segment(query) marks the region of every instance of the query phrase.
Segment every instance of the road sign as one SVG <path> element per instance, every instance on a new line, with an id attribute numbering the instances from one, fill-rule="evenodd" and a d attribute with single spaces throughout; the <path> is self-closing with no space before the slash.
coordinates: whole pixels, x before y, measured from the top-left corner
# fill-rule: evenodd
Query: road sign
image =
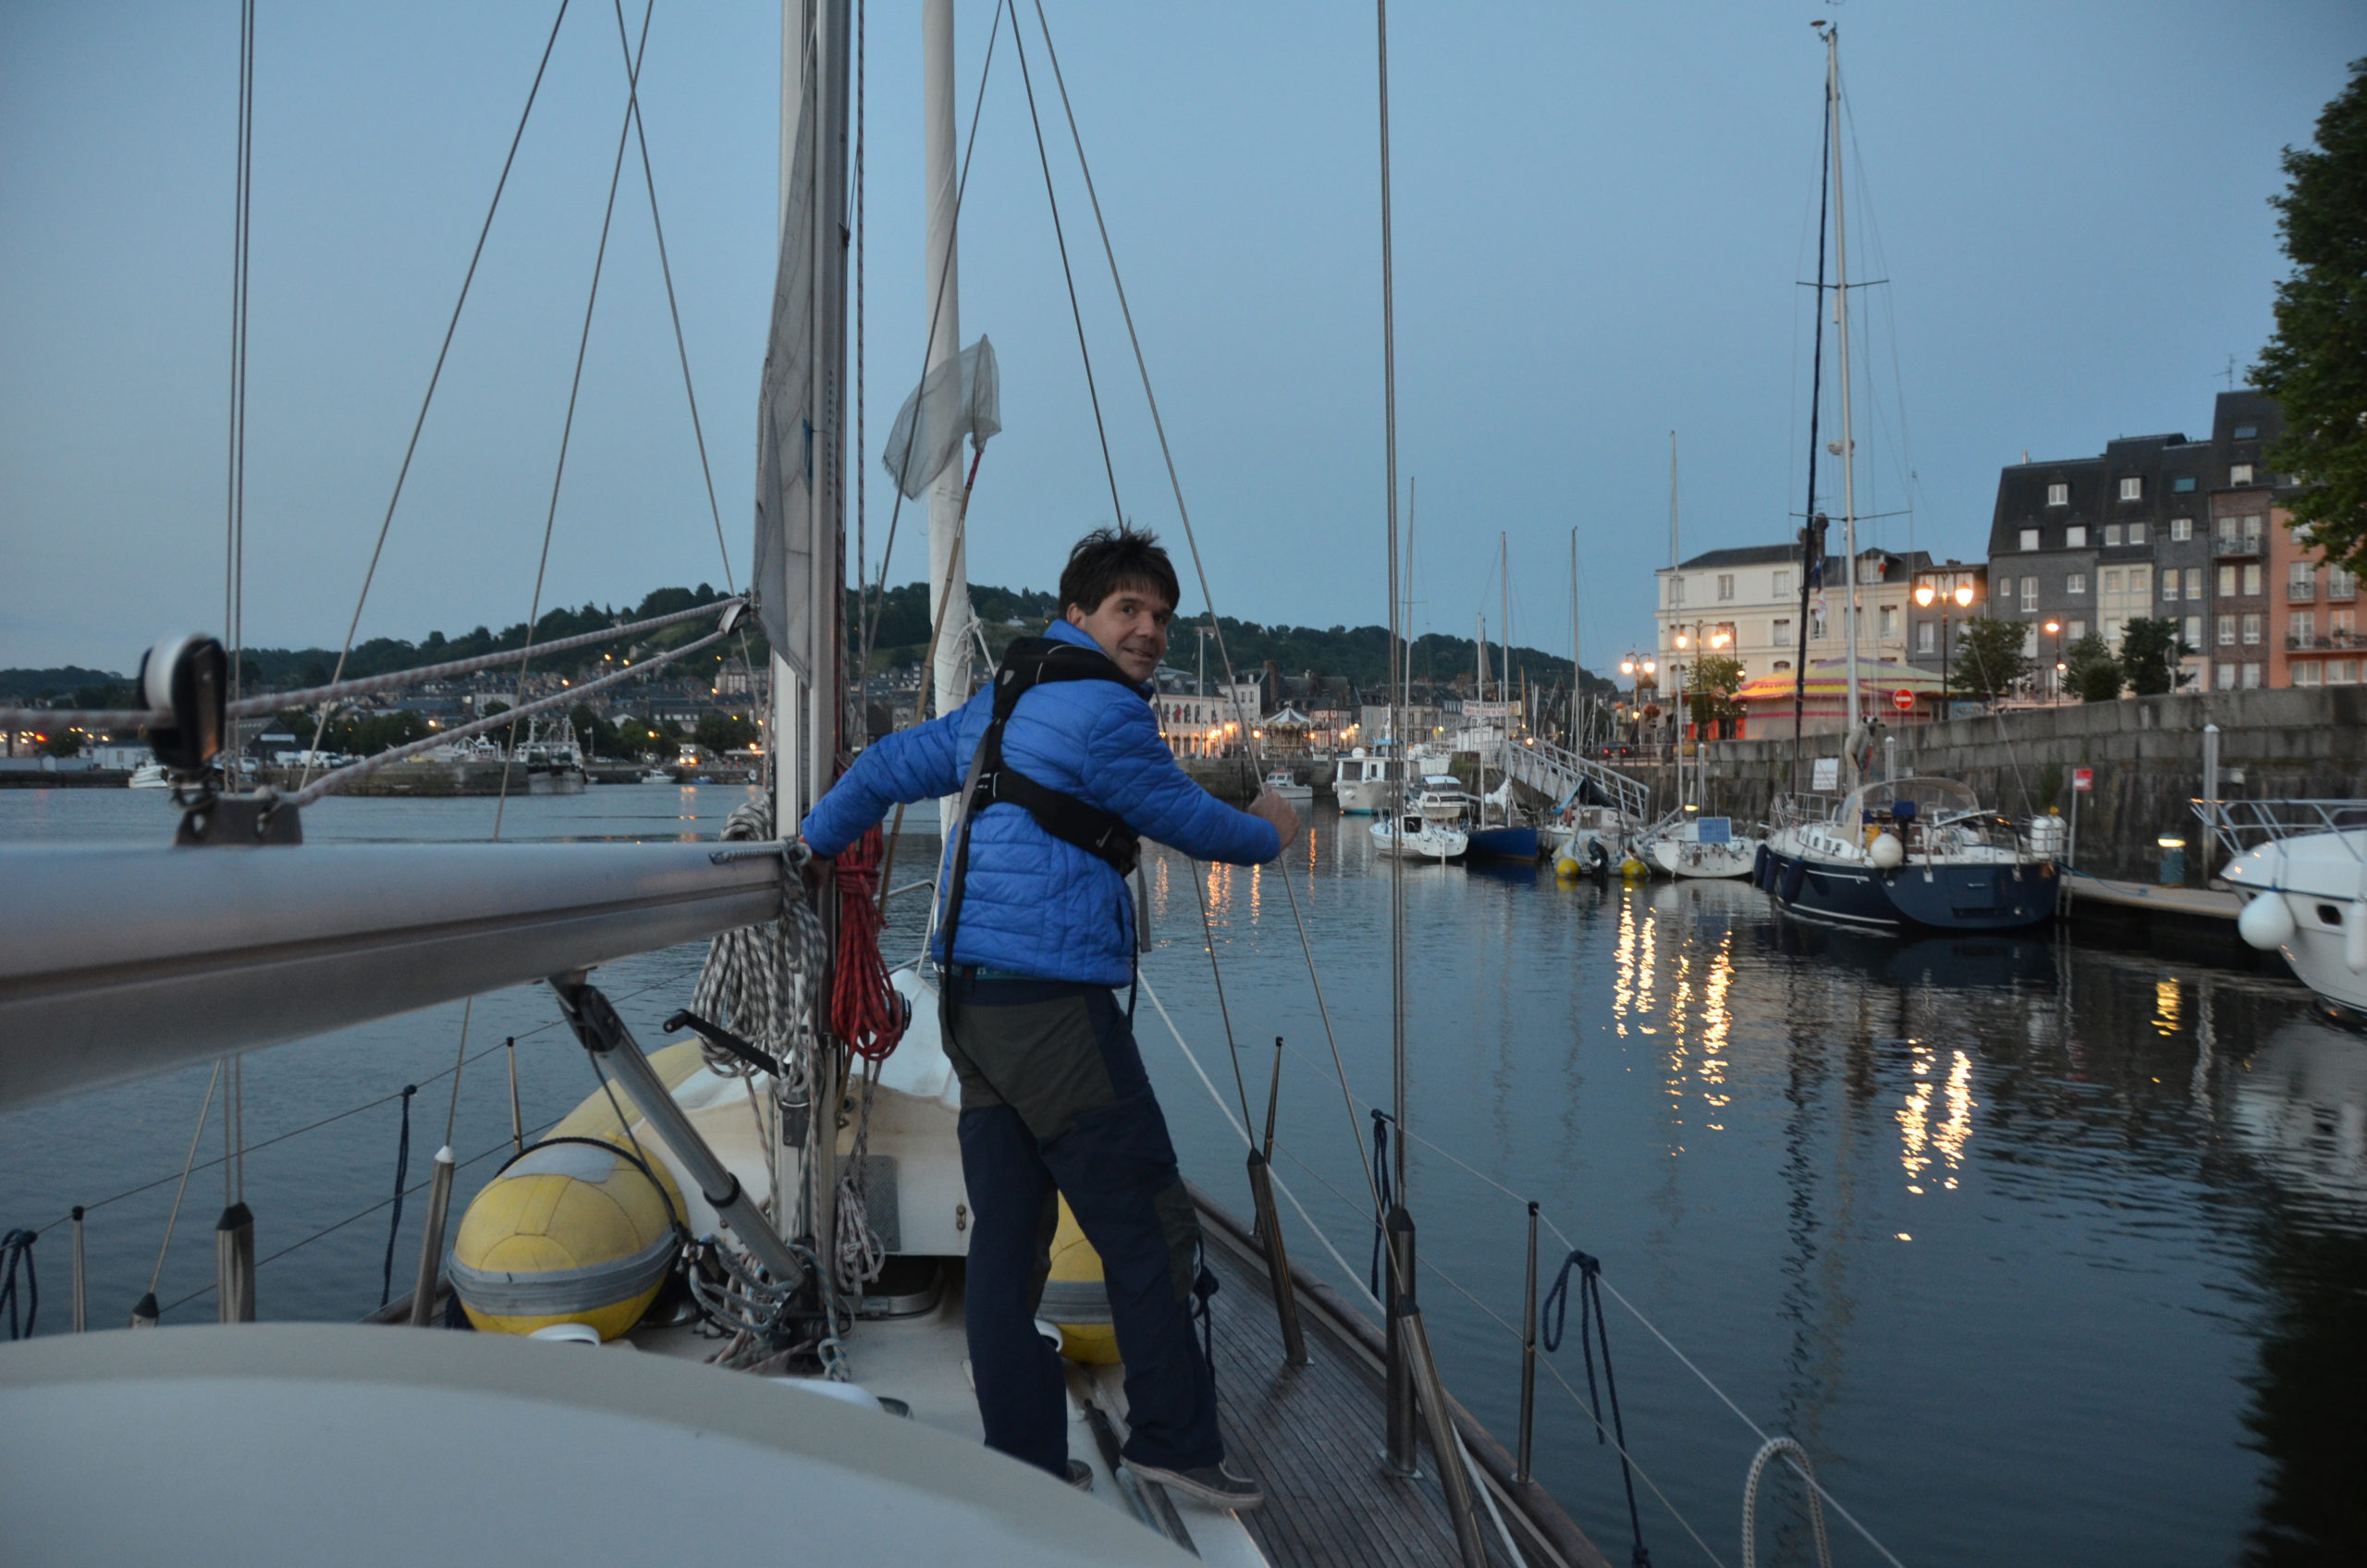
<path id="1" fill-rule="evenodd" d="M 1814 760 L 1811 789 L 1819 792 L 1837 790 L 1839 774 L 1839 757 L 1821 757 Z"/>
<path id="2" fill-rule="evenodd" d="M 2080 767 L 2073 769 L 2073 788 L 2076 792 L 2091 792 L 2093 785 L 2093 774 L 2091 768 Z"/>
<path id="3" fill-rule="evenodd" d="M 1894 692 L 1892 701 L 1895 708 L 1903 713 L 1912 711 L 1917 703 L 1916 693 L 1909 689 L 1902 688 Z"/>

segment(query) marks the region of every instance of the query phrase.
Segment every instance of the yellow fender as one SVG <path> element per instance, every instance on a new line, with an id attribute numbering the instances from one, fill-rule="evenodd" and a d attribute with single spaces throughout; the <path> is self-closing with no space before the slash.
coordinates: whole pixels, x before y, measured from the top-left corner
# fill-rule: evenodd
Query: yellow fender
<path id="1" fill-rule="evenodd" d="M 1039 1314 L 1060 1329 L 1062 1355 L 1069 1360 L 1089 1366 L 1117 1365 L 1121 1360 L 1109 1305 L 1102 1262 L 1077 1223 L 1064 1197 L 1058 1203 L 1058 1225 L 1050 1250 L 1050 1267 Z"/>

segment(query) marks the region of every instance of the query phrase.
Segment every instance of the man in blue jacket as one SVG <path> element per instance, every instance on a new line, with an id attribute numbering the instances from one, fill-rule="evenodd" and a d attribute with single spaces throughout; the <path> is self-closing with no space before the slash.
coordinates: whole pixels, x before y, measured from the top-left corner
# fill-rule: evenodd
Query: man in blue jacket
<path id="1" fill-rule="evenodd" d="M 1034 1329 L 1061 1195 L 1102 1261 L 1111 1317 L 1125 1367 L 1130 1432 L 1122 1455 L 1136 1475 L 1217 1507 L 1251 1508 L 1264 1501 L 1259 1485 L 1225 1468 L 1211 1376 L 1191 1328 L 1191 1303 L 1201 1274 L 1197 1219 L 1131 1031 L 1131 1007 L 1113 994 L 1134 981 L 1137 931 L 1125 878 L 1146 837 L 1199 859 L 1254 864 L 1276 858 L 1300 827 L 1291 806 L 1263 790 L 1247 813 L 1221 804 L 1188 778 L 1163 742 L 1149 699 L 1180 588 L 1171 564 L 1153 535 L 1123 527 L 1092 533 L 1073 548 L 1060 582 L 1061 612 L 1043 639 L 1014 643 L 991 684 L 957 711 L 872 744 L 805 819 L 803 837 L 818 854 L 836 855 L 897 804 L 960 794 L 970 803 L 940 865 L 938 945 L 944 1046 L 962 1084 L 960 1139 L 973 1221 L 966 1273 L 966 1324 L 973 1378 L 988 1445 L 1079 1484 L 1090 1475 L 1068 1460 L 1065 1391 L 1057 1355 Z"/>

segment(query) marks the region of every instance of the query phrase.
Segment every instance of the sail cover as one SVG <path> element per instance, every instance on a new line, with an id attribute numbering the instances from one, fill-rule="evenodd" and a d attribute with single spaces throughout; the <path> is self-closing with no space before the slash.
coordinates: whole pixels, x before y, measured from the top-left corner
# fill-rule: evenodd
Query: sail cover
<path id="1" fill-rule="evenodd" d="M 768 340 L 761 384 L 753 578 L 760 620 L 767 638 L 803 680 L 814 680 L 815 492 L 818 478 L 815 387 L 818 318 L 813 226 L 816 211 L 817 103 L 812 51 L 805 51 L 805 77 L 786 194 Z"/>
<path id="2" fill-rule="evenodd" d="M 983 335 L 968 348 L 928 371 L 914 392 L 905 399 L 891 428 L 882 458 L 887 472 L 907 499 L 918 499 L 934 478 L 957 457 L 963 438 L 974 438 L 980 447 L 1000 431 L 999 373 L 991 342 Z"/>

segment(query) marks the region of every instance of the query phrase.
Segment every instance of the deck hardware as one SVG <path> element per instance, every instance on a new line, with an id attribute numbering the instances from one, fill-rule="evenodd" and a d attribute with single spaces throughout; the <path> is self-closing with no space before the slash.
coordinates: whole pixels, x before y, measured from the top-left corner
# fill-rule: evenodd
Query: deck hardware
<path id="1" fill-rule="evenodd" d="M 548 982 L 570 1025 L 587 1050 L 613 1068 L 640 1111 L 688 1173 L 738 1242 L 770 1276 L 775 1286 L 790 1287 L 803 1283 L 808 1271 L 731 1173 L 724 1167 L 680 1108 L 605 995 L 589 983 L 586 971 L 577 970 L 549 976 Z"/>
<path id="2" fill-rule="evenodd" d="M 505 1046 L 508 1060 L 509 1099 L 512 1121 L 513 1158 L 523 1155 L 522 1124 L 515 1049 L 516 1040 L 514 1035 L 505 1039 Z"/>
<path id="3" fill-rule="evenodd" d="M 256 1320 L 254 1219 L 251 1210 L 240 1200 L 225 1207 L 215 1231 L 217 1321 L 224 1323 L 251 1322 Z"/>
<path id="4" fill-rule="evenodd" d="M 87 1301 L 84 1226 L 85 1208 L 78 1204 L 71 1209 L 71 1311 L 72 1331 L 78 1333 L 86 1331 Z"/>
<path id="5" fill-rule="evenodd" d="M 1407 1344 L 1401 1328 L 1402 1307 L 1412 1304 L 1417 1256 L 1414 1221 L 1403 1205 L 1391 1207 L 1384 1225 L 1385 1249 L 1388 1264 L 1385 1273 L 1386 1437 L 1385 1467 L 1391 1474 L 1410 1477 L 1419 1474 L 1417 1446 L 1417 1392 Z"/>
<path id="6" fill-rule="evenodd" d="M 440 1147 L 434 1158 L 428 1207 L 423 1231 L 419 1268 L 411 1299 L 409 1321 L 411 1327 L 427 1327 L 434 1323 L 438 1296 L 445 1230 L 456 1167 L 453 1150 L 447 1145 Z"/>
<path id="7" fill-rule="evenodd" d="M 1412 1288 L 1400 1292 L 1392 1315 L 1393 1337 L 1404 1349 L 1411 1381 L 1417 1390 L 1441 1485 L 1454 1527 L 1459 1551 L 1466 1568 L 1488 1568 L 1488 1551 L 1478 1525 L 1468 1471 L 1462 1461 L 1462 1449 L 1431 1352 L 1426 1326 Z"/>
<path id="8" fill-rule="evenodd" d="M 1527 1261 L 1522 1330 L 1522 1362 L 1519 1413 L 1515 1482 L 1527 1485 L 1533 1479 L 1531 1468 L 1538 1328 L 1537 1321 L 1537 1275 L 1539 1205 L 1532 1200 L 1527 1206 Z"/>

